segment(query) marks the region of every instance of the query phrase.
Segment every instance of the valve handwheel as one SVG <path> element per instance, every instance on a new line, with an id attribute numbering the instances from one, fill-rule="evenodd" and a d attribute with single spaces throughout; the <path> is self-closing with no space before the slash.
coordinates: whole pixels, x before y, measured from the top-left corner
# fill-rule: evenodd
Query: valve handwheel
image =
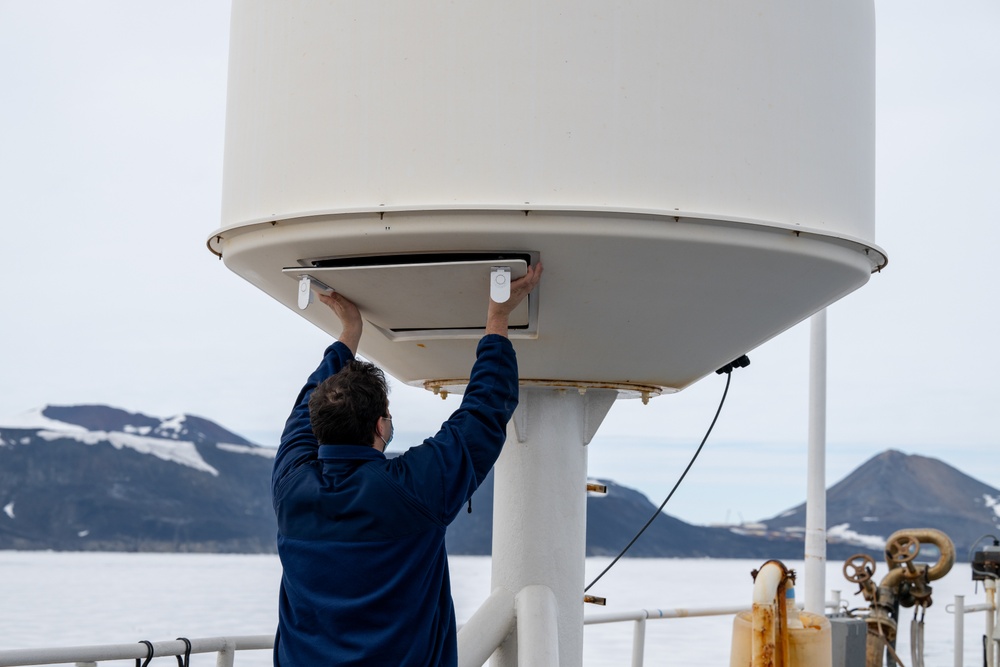
<path id="1" fill-rule="evenodd" d="M 886 545 L 886 552 L 887 560 L 892 564 L 903 564 L 911 561 L 918 555 L 920 548 L 920 543 L 915 537 L 907 535 L 901 535 Z"/>
<path id="2" fill-rule="evenodd" d="M 871 579 L 874 573 L 875 567 L 875 561 L 871 556 L 864 554 L 856 554 L 845 561 L 843 568 L 843 572 L 846 579 L 852 583 L 862 583 Z"/>

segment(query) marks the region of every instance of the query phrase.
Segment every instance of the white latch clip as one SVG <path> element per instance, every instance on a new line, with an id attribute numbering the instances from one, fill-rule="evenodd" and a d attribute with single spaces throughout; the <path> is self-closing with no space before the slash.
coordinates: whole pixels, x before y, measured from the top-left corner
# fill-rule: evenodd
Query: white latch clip
<path id="1" fill-rule="evenodd" d="M 511 268 L 508 266 L 491 266 L 490 283 L 490 298 L 497 303 L 505 303 L 510 297 Z"/>
<path id="2" fill-rule="evenodd" d="M 301 310 L 305 310 L 310 304 L 312 299 L 311 278 L 309 275 L 301 275 L 299 279 L 298 290 L 298 308 Z"/>
<path id="3" fill-rule="evenodd" d="M 320 292 L 326 294 L 331 293 L 336 290 L 307 274 L 299 276 L 298 295 L 298 308 L 303 311 L 311 304 L 313 292 Z"/>

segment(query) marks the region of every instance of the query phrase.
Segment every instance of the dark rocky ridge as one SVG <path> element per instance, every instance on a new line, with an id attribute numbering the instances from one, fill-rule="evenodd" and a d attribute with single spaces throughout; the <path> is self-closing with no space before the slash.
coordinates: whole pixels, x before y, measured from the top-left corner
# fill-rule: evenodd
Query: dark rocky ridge
<path id="1" fill-rule="evenodd" d="M 727 528 L 698 526 L 686 523 L 662 512 L 628 551 L 629 557 L 660 557 L 773 558 L 794 559 L 802 557 L 802 543 L 794 536 L 778 535 L 774 538 L 738 534 Z M 587 532 L 586 555 L 612 557 L 618 554 L 652 515 L 656 508 L 646 497 L 636 490 L 616 484 L 609 480 L 597 480 L 608 485 L 608 495 L 590 494 L 587 500 Z M 491 472 L 473 498 L 472 513 L 462 512 L 448 530 L 447 539 L 448 551 L 453 554 L 490 555 L 492 530 L 493 476 Z M 859 550 L 852 547 L 851 554 Z"/>
<path id="2" fill-rule="evenodd" d="M 274 552 L 276 528 L 269 495 L 272 450 L 260 447 L 206 419 L 190 416 L 162 419 L 101 406 L 47 407 L 40 416 L 63 423 L 62 429 L 49 426 L 0 427 L 0 549 L 152 551 Z M 903 527 L 938 527 L 956 541 L 959 559 L 965 559 L 972 542 L 986 532 L 1000 533 L 1000 518 L 990 504 L 1000 500 L 1000 491 L 933 459 L 890 451 L 877 456 L 829 489 L 828 525 L 848 524 L 858 533 L 885 537 Z M 804 504 L 760 524 L 728 528 L 691 525 L 667 514 L 660 515 L 628 553 L 632 557 L 803 558 Z M 588 497 L 587 555 L 616 555 L 653 513 L 656 507 L 639 492 L 606 480 L 608 495 Z M 473 513 L 462 512 L 448 531 L 448 549 L 453 554 L 486 555 L 491 549 L 493 478 L 491 474 L 472 500 Z M 830 539 L 827 557 L 838 560 L 863 550 L 881 557 L 872 544 Z"/>
<path id="3" fill-rule="evenodd" d="M 271 450 L 257 446 L 207 420 L 191 416 L 180 420 L 162 420 L 102 406 L 47 407 L 42 416 L 87 428 L 86 445 L 78 434 L 47 429 L 0 428 L 0 507 L 0 549 L 26 549 L 150 551 L 274 552 L 275 525 L 269 497 Z M 181 457 L 196 451 L 204 470 L 139 451 L 149 438 L 169 456 L 173 447 Z M 139 448 L 113 445 L 111 439 L 140 439 Z"/>

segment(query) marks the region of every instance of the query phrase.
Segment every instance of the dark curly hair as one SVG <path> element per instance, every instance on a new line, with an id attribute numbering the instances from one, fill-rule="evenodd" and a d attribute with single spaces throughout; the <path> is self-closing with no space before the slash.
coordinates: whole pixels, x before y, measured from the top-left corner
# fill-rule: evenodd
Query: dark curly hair
<path id="1" fill-rule="evenodd" d="M 373 364 L 353 359 L 337 373 L 323 381 L 313 392 L 308 403 L 311 423 L 314 434 L 321 444 L 353 444 L 370 446 L 377 434 L 376 430 L 378 419 L 388 414 L 388 386 L 383 371 Z"/>

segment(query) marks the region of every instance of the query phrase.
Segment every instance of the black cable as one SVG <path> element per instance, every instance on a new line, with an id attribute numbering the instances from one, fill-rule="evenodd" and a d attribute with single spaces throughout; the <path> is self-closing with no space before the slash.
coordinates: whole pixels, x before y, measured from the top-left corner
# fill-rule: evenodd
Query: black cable
<path id="1" fill-rule="evenodd" d="M 667 496 L 655 512 L 632 539 L 603 571 L 584 589 L 585 593 L 605 575 L 624 555 L 643 533 L 660 514 L 668 502 L 674 494 L 697 459 L 716 423 L 726 399 L 732 378 L 730 365 L 729 370 L 719 370 L 728 376 L 723 394 L 714 417 L 702 440 L 692 458 Z"/>
<path id="2" fill-rule="evenodd" d="M 175 655 L 179 667 L 190 667 L 190 656 L 192 649 L 192 645 L 190 640 L 184 637 L 179 637 L 176 639 L 185 643 L 185 652 L 183 656 L 179 655 Z"/>
<path id="3" fill-rule="evenodd" d="M 144 663 L 141 658 L 135 658 L 136 667 L 147 667 L 153 658 L 154 656 L 154 649 L 153 645 L 150 641 L 141 639 L 139 643 L 144 644 L 147 648 L 147 654 Z"/>

